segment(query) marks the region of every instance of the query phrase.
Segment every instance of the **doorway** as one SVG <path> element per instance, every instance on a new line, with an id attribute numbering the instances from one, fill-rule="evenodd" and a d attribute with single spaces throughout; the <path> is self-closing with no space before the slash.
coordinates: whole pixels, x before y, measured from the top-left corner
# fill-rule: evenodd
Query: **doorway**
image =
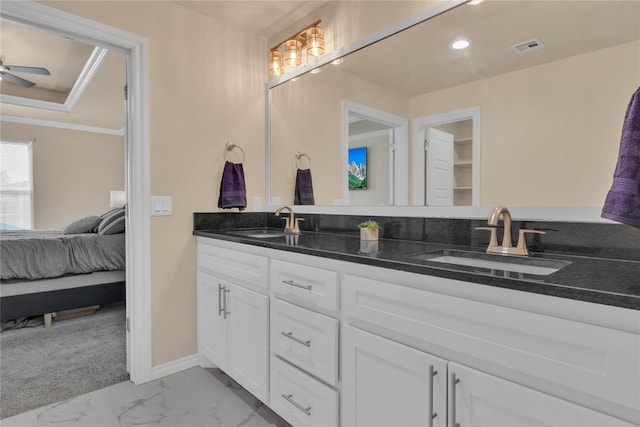
<path id="1" fill-rule="evenodd" d="M 404 118 L 352 102 L 342 100 L 342 117 L 343 129 L 342 144 L 344 172 L 343 177 L 343 205 L 360 205 L 373 206 L 377 205 L 406 206 L 408 202 L 408 120 Z M 354 153 L 355 149 L 359 149 L 360 153 L 366 152 L 369 157 L 366 161 L 355 166 L 349 163 L 350 153 Z M 361 181 L 357 187 L 353 185 L 353 181 Z M 358 169 L 357 173 L 350 169 Z M 364 169 L 366 176 L 361 173 Z"/>
<path id="2" fill-rule="evenodd" d="M 416 118 L 412 120 L 413 162 L 413 179 L 412 206 L 478 206 L 480 202 L 480 106 L 466 109 Z"/>
<path id="3" fill-rule="evenodd" d="M 149 138 L 148 93 L 148 40 L 143 37 L 77 16 L 34 2 L 5 2 L 0 12 L 0 18 L 47 31 L 74 38 L 85 43 L 100 46 L 120 52 L 126 56 L 126 78 L 127 86 L 125 142 L 126 148 L 126 183 L 127 205 L 126 228 L 132 231 L 126 235 L 126 279 L 128 368 L 131 380 L 137 384 L 151 380 L 150 230 Z"/>

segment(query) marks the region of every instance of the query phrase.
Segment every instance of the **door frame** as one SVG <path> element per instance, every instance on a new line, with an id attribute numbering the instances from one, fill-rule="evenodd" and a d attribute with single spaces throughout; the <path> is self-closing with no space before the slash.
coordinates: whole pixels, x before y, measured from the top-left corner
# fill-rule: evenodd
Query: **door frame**
<path id="1" fill-rule="evenodd" d="M 349 195 L 347 171 L 349 140 L 349 116 L 353 114 L 368 120 L 384 124 L 393 129 L 395 141 L 393 165 L 393 174 L 390 178 L 392 182 L 390 186 L 393 192 L 392 206 L 408 206 L 408 119 L 378 110 L 346 100 L 342 100 L 342 155 L 343 161 L 342 174 L 343 204 L 349 205 Z"/>
<path id="2" fill-rule="evenodd" d="M 120 52 L 126 56 L 126 82 L 128 90 L 126 105 L 126 169 L 125 186 L 127 195 L 126 238 L 126 286 L 128 367 L 131 380 L 138 385 L 151 380 L 151 312 L 150 223 L 150 167 L 149 144 L 149 101 L 148 74 L 149 42 L 147 38 L 31 1 L 4 1 L 0 10 L 0 18 L 70 37 L 80 41 Z"/>
<path id="3" fill-rule="evenodd" d="M 413 170 L 412 193 L 412 206 L 425 206 L 425 157 L 424 152 L 425 130 L 431 127 L 466 120 L 472 120 L 472 206 L 480 206 L 480 139 L 481 131 L 480 127 L 481 111 L 480 106 L 438 114 L 419 117 L 412 120 L 412 162 Z"/>

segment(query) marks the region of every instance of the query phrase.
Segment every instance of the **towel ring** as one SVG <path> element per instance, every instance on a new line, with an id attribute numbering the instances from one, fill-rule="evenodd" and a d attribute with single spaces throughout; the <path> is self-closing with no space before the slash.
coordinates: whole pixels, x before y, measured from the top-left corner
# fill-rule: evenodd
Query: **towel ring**
<path id="1" fill-rule="evenodd" d="M 296 156 L 296 162 L 297 166 L 300 166 L 299 162 L 300 162 L 302 157 L 306 157 L 308 159 L 309 165 L 310 166 L 311 164 L 311 160 L 309 156 L 305 153 L 301 152 L 296 152 L 295 158 Z"/>
<path id="2" fill-rule="evenodd" d="M 245 153 L 243 149 L 238 145 L 233 143 L 227 142 L 225 145 L 226 151 L 224 157 L 225 160 L 228 161 L 227 156 L 227 152 L 231 152 L 234 148 L 238 148 L 241 151 L 242 155 L 241 163 L 244 162 L 245 157 Z"/>

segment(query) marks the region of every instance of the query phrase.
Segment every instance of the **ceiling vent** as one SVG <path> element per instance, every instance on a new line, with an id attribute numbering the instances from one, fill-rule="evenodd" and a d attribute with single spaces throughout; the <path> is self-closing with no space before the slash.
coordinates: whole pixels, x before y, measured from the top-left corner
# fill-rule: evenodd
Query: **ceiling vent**
<path id="1" fill-rule="evenodd" d="M 542 49 L 544 47 L 542 43 L 539 39 L 533 39 L 528 41 L 517 44 L 512 46 L 512 48 L 516 53 L 521 54 L 536 50 Z"/>

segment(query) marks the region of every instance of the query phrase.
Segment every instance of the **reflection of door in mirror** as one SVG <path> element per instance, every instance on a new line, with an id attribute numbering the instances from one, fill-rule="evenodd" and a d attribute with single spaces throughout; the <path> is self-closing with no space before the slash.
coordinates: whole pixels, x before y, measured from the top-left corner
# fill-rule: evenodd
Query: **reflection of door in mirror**
<path id="1" fill-rule="evenodd" d="M 432 206 L 453 206 L 454 162 L 454 135 L 434 128 L 428 128 L 425 133 L 425 146 L 427 170 L 425 184 L 427 205 Z"/>
<path id="2" fill-rule="evenodd" d="M 408 122 L 405 118 L 349 101 L 343 100 L 343 136 L 342 140 L 343 150 L 343 162 L 348 171 L 356 167 L 349 162 L 348 152 L 357 147 L 367 147 L 367 189 L 350 190 L 350 174 L 346 172 L 343 179 L 342 204 L 358 206 L 381 206 L 406 205 L 408 196 L 407 183 Z"/>
<path id="3" fill-rule="evenodd" d="M 412 121 L 414 141 L 424 141 L 423 145 L 416 142 L 413 147 L 413 188 L 413 204 L 432 206 L 468 206 L 477 205 L 480 197 L 480 107 L 472 107 L 466 109 L 417 118 Z"/>

